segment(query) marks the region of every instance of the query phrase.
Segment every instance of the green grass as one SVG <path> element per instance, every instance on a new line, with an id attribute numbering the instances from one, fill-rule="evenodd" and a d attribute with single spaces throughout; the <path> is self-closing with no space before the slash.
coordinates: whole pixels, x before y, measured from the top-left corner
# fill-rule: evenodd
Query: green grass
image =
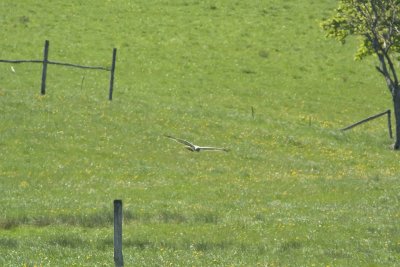
<path id="1" fill-rule="evenodd" d="M 108 102 L 109 73 L 100 71 L 82 70 L 50 65 L 48 70 L 47 95 L 40 96 L 41 64 L 0 64 L 0 266 L 113 266 L 113 199 L 122 199 L 124 204 L 123 253 L 126 266 L 395 266 L 400 260 L 400 185 L 398 175 L 399 154 L 388 148 L 392 142 L 387 136 L 386 121 L 382 118 L 344 133 L 339 128 L 392 107 L 383 79 L 374 69 L 374 58 L 361 62 L 353 61 L 356 39 L 344 46 L 324 38 L 318 22 L 329 15 L 336 4 L 310 0 L 294 1 L 138 1 L 133 2 L 61 1 L 42 2 L 5 0 L 0 3 L 1 59 L 41 59 L 44 40 L 50 40 L 50 59 L 78 64 L 110 66 L 113 46 L 118 49 L 114 101 Z M 229 147 L 230 153 L 190 153 L 178 144 L 164 138 L 163 134 L 170 134 L 201 144 Z"/>

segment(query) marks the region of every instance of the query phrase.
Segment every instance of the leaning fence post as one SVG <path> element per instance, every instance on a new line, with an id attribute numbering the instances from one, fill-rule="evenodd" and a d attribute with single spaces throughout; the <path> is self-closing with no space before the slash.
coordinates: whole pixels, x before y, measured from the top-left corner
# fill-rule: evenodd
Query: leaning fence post
<path id="1" fill-rule="evenodd" d="M 117 49 L 115 47 L 113 50 L 113 55 L 112 62 L 110 79 L 109 95 L 109 99 L 111 102 L 112 98 L 113 92 L 114 74 L 115 70 L 116 56 Z"/>
<path id="2" fill-rule="evenodd" d="M 42 77 L 41 90 L 41 94 L 44 95 L 45 95 L 46 89 L 46 81 L 47 71 L 48 57 L 49 45 L 49 41 L 47 40 L 45 41 L 44 52 L 43 64 L 42 73 Z"/>
<path id="3" fill-rule="evenodd" d="M 388 114 L 388 110 L 383 112 L 369 117 L 353 124 L 341 129 L 341 131 L 346 131 L 359 125 L 369 121 L 385 115 Z"/>
<path id="4" fill-rule="evenodd" d="M 120 267 L 124 266 L 123 262 L 122 245 L 122 200 L 114 200 L 114 259 L 115 265 L 116 267 Z"/>

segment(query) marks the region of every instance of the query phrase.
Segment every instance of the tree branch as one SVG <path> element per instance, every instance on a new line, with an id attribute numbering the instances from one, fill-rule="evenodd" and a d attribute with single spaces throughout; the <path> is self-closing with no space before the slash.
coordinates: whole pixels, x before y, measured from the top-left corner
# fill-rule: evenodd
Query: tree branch
<path id="1" fill-rule="evenodd" d="M 385 72 L 378 66 L 375 67 L 378 72 L 379 72 L 384 76 L 386 76 Z"/>
<path id="2" fill-rule="evenodd" d="M 398 84 L 398 79 L 396 71 L 393 63 L 389 55 L 389 50 L 386 50 L 379 41 L 380 37 L 377 29 L 379 19 L 384 20 L 380 15 L 378 11 L 377 5 L 375 1 L 371 1 L 371 6 L 375 16 L 373 26 L 372 24 L 371 31 L 373 35 L 373 38 L 370 37 L 370 41 L 372 41 L 373 46 L 376 54 L 377 54 L 379 59 L 381 63 L 382 68 L 381 69 L 384 74 L 386 80 L 388 84 L 392 91 Z M 382 5 L 382 16 L 386 13 L 385 10 L 386 10 L 385 5 Z M 390 36 L 383 36 L 381 38 L 385 41 L 387 37 L 390 41 Z M 386 61 L 389 66 L 390 73 L 386 66 Z"/>

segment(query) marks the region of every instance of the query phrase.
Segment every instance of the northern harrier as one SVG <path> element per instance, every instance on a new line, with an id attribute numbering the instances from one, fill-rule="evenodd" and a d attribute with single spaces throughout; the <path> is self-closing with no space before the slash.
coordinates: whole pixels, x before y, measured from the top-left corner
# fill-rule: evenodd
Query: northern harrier
<path id="1" fill-rule="evenodd" d="M 168 135 L 165 135 L 165 137 L 169 138 L 175 141 L 185 145 L 185 148 L 193 152 L 200 152 L 201 150 L 216 151 L 221 151 L 228 152 L 229 150 L 224 148 L 210 147 L 204 147 L 195 145 L 185 140 L 178 138 L 173 137 Z"/>

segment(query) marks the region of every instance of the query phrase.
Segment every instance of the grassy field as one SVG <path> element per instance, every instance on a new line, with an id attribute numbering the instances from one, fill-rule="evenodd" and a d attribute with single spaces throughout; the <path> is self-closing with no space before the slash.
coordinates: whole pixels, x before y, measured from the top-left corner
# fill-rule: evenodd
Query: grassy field
<path id="1" fill-rule="evenodd" d="M 110 66 L 113 46 L 118 49 L 114 101 L 108 101 L 109 73 L 100 71 L 75 69 L 51 65 L 48 69 L 47 94 L 40 96 L 41 64 L 0 64 L 0 266 L 113 266 L 113 199 L 122 199 L 124 204 L 123 247 L 125 266 L 396 266 L 400 260 L 400 184 L 398 172 L 400 155 L 388 148 L 393 141 L 389 140 L 384 117 L 344 133 L 338 129 L 391 107 L 390 97 L 383 80 L 374 69 L 374 57 L 362 62 L 353 61 L 356 39 L 343 46 L 325 38 L 319 26 L 321 20 L 329 16 L 336 5 L 335 1 L 302 0 L 298 1 L 197 1 L 193 0 L 155 1 L 63 1 L 3 0 L 0 4 L 0 59 L 41 59 L 44 40 L 50 40 L 50 59 L 78 64 Z M 230 153 L 192 153 L 162 135 L 168 134 L 190 140 L 197 144 L 229 147 Z"/>

